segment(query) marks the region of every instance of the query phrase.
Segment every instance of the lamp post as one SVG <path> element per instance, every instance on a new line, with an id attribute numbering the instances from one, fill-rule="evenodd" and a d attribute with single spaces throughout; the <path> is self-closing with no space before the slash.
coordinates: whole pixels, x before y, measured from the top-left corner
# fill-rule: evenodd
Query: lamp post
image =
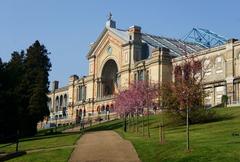
<path id="1" fill-rule="evenodd" d="M 55 115 L 56 126 L 55 127 L 55 132 L 57 132 L 57 121 L 58 117 L 59 116 Z"/>
<path id="2" fill-rule="evenodd" d="M 90 124 L 90 128 L 92 125 L 93 111 L 94 111 L 92 106 L 92 113 L 91 114 L 89 113 L 91 116 L 89 120 Z M 89 107 L 91 103 L 91 99 L 89 97 L 88 102 Z"/>

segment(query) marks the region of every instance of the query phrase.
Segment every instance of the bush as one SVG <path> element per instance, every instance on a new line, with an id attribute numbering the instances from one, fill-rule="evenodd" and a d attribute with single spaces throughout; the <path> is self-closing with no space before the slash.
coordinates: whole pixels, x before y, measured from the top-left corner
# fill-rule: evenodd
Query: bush
<path id="1" fill-rule="evenodd" d="M 192 124 L 203 123 L 212 122 L 218 120 L 219 116 L 217 115 L 215 110 L 214 109 L 196 108 L 195 109 L 191 109 L 189 112 L 189 123 Z M 175 110 L 171 109 L 173 110 L 167 110 L 167 114 L 169 118 L 170 119 L 172 124 L 185 124 L 186 122 L 186 116 L 187 114 L 185 108 L 184 110 L 174 109 Z"/>
<path id="2" fill-rule="evenodd" d="M 226 107 L 228 100 L 228 96 L 226 95 L 222 95 L 222 96 L 221 100 L 223 105 L 225 106 L 223 107 Z"/>

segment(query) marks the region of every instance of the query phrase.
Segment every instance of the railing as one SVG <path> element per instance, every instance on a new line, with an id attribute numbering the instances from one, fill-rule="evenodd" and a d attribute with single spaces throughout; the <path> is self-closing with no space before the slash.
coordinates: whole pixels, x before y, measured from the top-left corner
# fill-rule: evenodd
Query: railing
<path id="1" fill-rule="evenodd" d="M 96 100 L 97 101 L 109 100 L 114 98 L 114 95 L 106 95 L 108 96 L 97 97 Z"/>
<path id="2" fill-rule="evenodd" d="M 86 116 L 79 118 L 64 118 L 58 119 L 60 118 L 54 119 L 49 119 L 47 123 L 43 122 L 44 123 L 39 123 L 38 129 L 39 128 L 44 128 L 46 124 L 47 125 L 52 125 L 49 127 L 53 127 L 63 125 L 67 125 L 80 123 L 80 120 L 84 122 L 85 123 L 90 123 L 88 122 L 95 123 L 107 120 L 114 119 L 118 118 L 118 116 L 116 112 L 112 112 L 108 113 L 105 111 L 100 112 L 102 113 L 97 113 L 93 115 Z"/>
<path id="3" fill-rule="evenodd" d="M 227 105 L 227 107 L 238 106 L 240 106 L 240 101 L 233 101 Z"/>

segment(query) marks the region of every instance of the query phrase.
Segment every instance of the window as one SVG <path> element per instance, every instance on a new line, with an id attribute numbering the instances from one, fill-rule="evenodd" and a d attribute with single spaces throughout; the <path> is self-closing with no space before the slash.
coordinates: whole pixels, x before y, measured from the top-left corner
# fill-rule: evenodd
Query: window
<path id="1" fill-rule="evenodd" d="M 147 69 L 146 74 L 146 79 L 148 82 L 149 78 L 149 71 Z"/>
<path id="2" fill-rule="evenodd" d="M 216 59 L 216 63 L 221 63 L 222 62 L 222 58 L 221 57 L 217 57 Z"/>
<path id="3" fill-rule="evenodd" d="M 216 58 L 215 63 L 215 64 L 218 69 L 221 68 L 222 68 L 222 57 L 220 56 Z"/>
<path id="4" fill-rule="evenodd" d="M 112 54 L 112 47 L 110 46 L 108 46 L 107 51 L 108 54 Z"/>
<path id="5" fill-rule="evenodd" d="M 138 79 L 139 81 L 144 80 L 144 74 L 143 70 L 139 70 L 138 73 Z"/>
<path id="6" fill-rule="evenodd" d="M 204 61 L 204 66 L 203 64 L 204 67 L 205 75 L 210 75 L 211 73 L 211 64 L 209 59 Z"/>
<path id="7" fill-rule="evenodd" d="M 125 61 L 127 64 L 128 60 L 128 52 L 125 52 Z"/>
<path id="8" fill-rule="evenodd" d="M 93 63 L 90 63 L 89 66 L 89 72 L 92 73 L 93 71 Z"/>
<path id="9" fill-rule="evenodd" d="M 220 87 L 216 87 L 216 92 L 223 92 L 224 91 L 224 87 L 222 86 Z"/>
<path id="10" fill-rule="evenodd" d="M 135 73 L 134 76 L 134 81 L 137 81 L 137 73 Z"/>
<path id="11" fill-rule="evenodd" d="M 79 101 L 86 100 L 86 86 L 81 85 L 80 87 L 79 85 L 78 92 L 78 99 Z"/>

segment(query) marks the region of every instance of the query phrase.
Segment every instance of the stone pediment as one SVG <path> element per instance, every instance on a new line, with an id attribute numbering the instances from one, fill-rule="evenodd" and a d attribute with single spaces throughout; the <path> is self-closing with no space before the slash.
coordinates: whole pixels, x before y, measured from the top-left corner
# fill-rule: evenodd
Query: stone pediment
<path id="1" fill-rule="evenodd" d="M 88 59 L 95 55 L 95 56 L 103 50 L 109 42 L 112 42 L 117 45 L 121 46 L 123 44 L 127 43 L 129 40 L 128 35 L 128 31 L 118 29 L 109 27 L 105 27 L 104 29 L 99 36 L 92 46 L 87 55 L 87 57 Z"/>

